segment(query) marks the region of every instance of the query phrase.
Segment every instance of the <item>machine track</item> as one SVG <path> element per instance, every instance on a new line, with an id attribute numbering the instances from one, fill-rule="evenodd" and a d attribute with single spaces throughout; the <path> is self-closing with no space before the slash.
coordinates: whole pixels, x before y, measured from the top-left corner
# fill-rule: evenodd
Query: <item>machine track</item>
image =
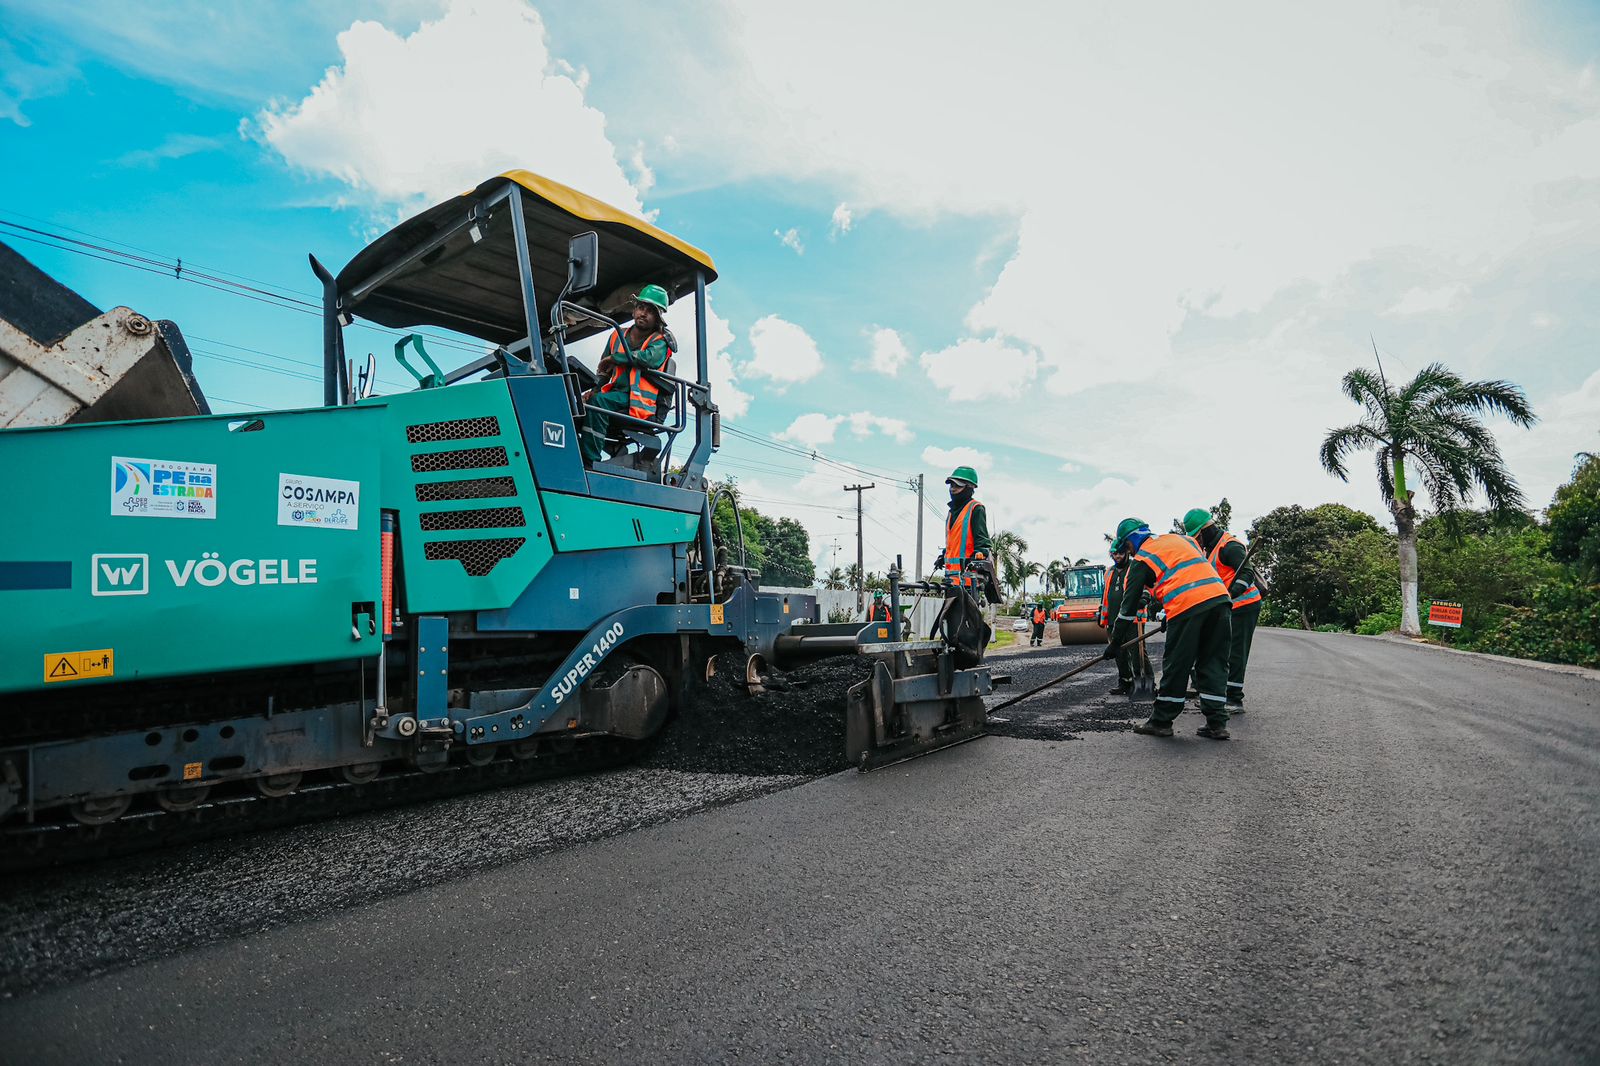
<path id="1" fill-rule="evenodd" d="M 604 735 L 583 738 L 559 738 L 531 757 L 519 758 L 506 751 L 481 766 L 462 761 L 429 771 L 397 766 L 368 782 L 342 780 L 338 769 L 307 777 L 307 783 L 285 796 L 263 796 L 250 779 L 234 783 L 187 811 L 165 811 L 150 802 L 102 825 L 82 825 L 64 814 L 56 819 L 12 823 L 0 828 L 0 874 L 140 852 L 151 849 L 425 801 L 473 791 L 611 770 L 644 756 L 654 741 L 629 741 Z"/>

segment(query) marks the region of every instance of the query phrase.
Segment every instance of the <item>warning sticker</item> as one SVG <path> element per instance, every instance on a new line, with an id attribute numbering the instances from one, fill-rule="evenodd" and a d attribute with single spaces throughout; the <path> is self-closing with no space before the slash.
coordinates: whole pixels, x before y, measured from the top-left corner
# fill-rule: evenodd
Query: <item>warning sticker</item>
<path id="1" fill-rule="evenodd" d="M 93 650 L 62 653 L 49 653 L 44 656 L 43 681 L 47 683 L 84 680 L 114 676 L 114 654 L 112 649 Z"/>
<path id="2" fill-rule="evenodd" d="M 183 780 L 187 781 L 200 780 L 203 774 L 203 764 L 200 762 L 190 762 L 183 765 Z"/>
<path id="3" fill-rule="evenodd" d="M 714 625 L 720 625 L 724 624 L 724 605 L 720 604 L 712 604 L 710 610 L 710 622 Z"/>

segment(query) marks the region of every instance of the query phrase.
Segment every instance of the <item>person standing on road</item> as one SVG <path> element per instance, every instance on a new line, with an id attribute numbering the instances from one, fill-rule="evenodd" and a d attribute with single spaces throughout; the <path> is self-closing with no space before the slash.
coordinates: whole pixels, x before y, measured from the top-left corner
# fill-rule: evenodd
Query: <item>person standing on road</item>
<path id="1" fill-rule="evenodd" d="M 1042 646 L 1046 622 L 1049 614 L 1042 603 L 1034 605 L 1031 614 L 1032 630 L 1030 646 Z"/>
<path id="2" fill-rule="evenodd" d="M 867 621 L 871 622 L 882 621 L 886 622 L 891 621 L 891 609 L 882 590 L 873 590 L 873 602 L 868 611 Z"/>
<path id="3" fill-rule="evenodd" d="M 946 546 L 933 562 L 933 569 L 945 569 L 946 603 L 940 614 L 947 612 L 951 601 L 964 590 L 980 605 L 981 617 L 989 632 L 989 641 L 994 640 L 993 619 L 994 605 L 1000 598 L 992 566 L 992 546 L 985 507 L 974 495 L 978 480 L 975 470 L 969 466 L 957 466 L 946 479 L 950 500 L 946 523 Z"/>
<path id="4" fill-rule="evenodd" d="M 1113 564 L 1105 573 L 1101 610 L 1101 625 L 1106 628 L 1108 641 L 1112 641 L 1115 630 L 1115 613 L 1120 605 L 1130 559 L 1125 552 L 1112 551 L 1111 556 Z M 1134 648 L 1115 650 L 1115 660 L 1118 670 L 1118 683 L 1109 693 L 1113 695 L 1127 695 L 1132 691 L 1138 662 L 1138 653 Z M 1110 647 L 1118 648 L 1114 641 Z"/>
<path id="5" fill-rule="evenodd" d="M 1195 539 L 1228 589 L 1232 602 L 1231 633 L 1226 706 L 1231 715 L 1243 713 L 1244 678 L 1251 645 L 1262 608 L 1262 596 L 1254 569 L 1239 573 L 1239 567 L 1246 561 L 1247 547 L 1237 538 L 1217 526 L 1209 509 L 1196 508 L 1186 513 L 1183 522 L 1185 532 Z"/>
<path id="6" fill-rule="evenodd" d="M 1201 706 L 1208 722 L 1197 734 L 1213 740 L 1227 740 L 1226 685 L 1229 649 L 1231 604 L 1226 587 L 1193 539 L 1179 533 L 1153 535 L 1142 520 L 1128 517 L 1117 528 L 1112 550 L 1129 553 L 1130 562 L 1112 639 L 1103 657 L 1115 658 L 1116 649 L 1137 636 L 1140 599 L 1148 587 L 1153 605 L 1158 601 L 1166 616 L 1160 630 L 1168 633 L 1164 649 L 1161 680 L 1151 718 L 1134 729 L 1142 735 L 1171 737 L 1172 724 L 1183 711 L 1190 672 L 1199 678 Z"/>

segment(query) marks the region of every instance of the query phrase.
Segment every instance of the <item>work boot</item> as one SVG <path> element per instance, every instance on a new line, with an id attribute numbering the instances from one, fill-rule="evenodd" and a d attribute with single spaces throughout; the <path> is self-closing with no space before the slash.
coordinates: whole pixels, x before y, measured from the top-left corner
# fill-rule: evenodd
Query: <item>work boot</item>
<path id="1" fill-rule="evenodd" d="M 1113 689 L 1109 690 L 1109 694 L 1114 695 L 1127 695 L 1132 691 L 1133 683 L 1131 679 L 1119 679 L 1119 681 Z"/>
<path id="2" fill-rule="evenodd" d="M 1215 740 L 1230 740 L 1230 735 L 1225 725 L 1221 724 L 1216 725 L 1208 724 L 1197 730 L 1197 735 L 1204 738 Z"/>
<path id="3" fill-rule="evenodd" d="M 1133 726 L 1133 730 L 1136 734 L 1169 738 L 1173 736 L 1173 731 L 1170 725 L 1163 724 L 1151 719 Z"/>
<path id="4" fill-rule="evenodd" d="M 1231 715 L 1235 715 L 1244 713 L 1243 697 L 1242 689 L 1235 689 L 1230 687 L 1225 707 Z"/>

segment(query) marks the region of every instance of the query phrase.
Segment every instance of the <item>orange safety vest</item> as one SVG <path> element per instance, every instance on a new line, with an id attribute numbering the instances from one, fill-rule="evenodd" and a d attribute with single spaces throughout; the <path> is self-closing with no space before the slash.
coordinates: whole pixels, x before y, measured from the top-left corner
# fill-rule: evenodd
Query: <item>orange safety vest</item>
<path id="1" fill-rule="evenodd" d="M 660 391 L 659 385 L 646 374 L 646 368 L 636 364 L 619 364 L 615 365 L 611 379 L 601 388 L 601 392 L 611 392 L 625 379 L 630 403 L 626 413 L 635 418 L 652 419 L 655 413 Z M 623 350 L 618 331 L 610 334 L 607 350 L 608 355 L 621 354 Z M 663 333 L 655 333 L 646 339 L 637 351 L 642 351 L 658 340 L 664 340 Z"/>
<path id="2" fill-rule="evenodd" d="M 1224 584 L 1230 591 L 1236 575 L 1236 571 L 1222 562 L 1221 553 L 1223 547 L 1230 543 L 1242 543 L 1230 533 L 1224 532 L 1216 545 L 1208 555 L 1208 560 L 1216 571 Z M 1239 609 L 1262 601 L 1262 595 L 1258 587 L 1252 582 L 1238 598 L 1233 599 L 1233 609 Z"/>
<path id="3" fill-rule="evenodd" d="M 1218 599 L 1227 599 L 1227 588 L 1194 540 L 1182 534 L 1169 533 L 1152 536 L 1141 545 L 1135 556 L 1155 573 L 1156 579 L 1151 588 L 1152 595 L 1160 601 L 1170 620 L 1193 608 Z"/>
<path id="4" fill-rule="evenodd" d="M 868 621 L 891 621 L 891 607 L 887 604 L 876 604 L 869 608 L 868 617 Z"/>
<path id="5" fill-rule="evenodd" d="M 975 507 L 981 506 L 975 498 L 968 502 L 958 514 L 947 518 L 947 543 L 944 555 L 945 567 L 951 583 L 970 587 L 976 583 L 972 575 L 966 574 L 959 578 L 953 576 L 960 566 L 972 562 L 975 554 L 975 546 L 971 528 L 971 517 Z"/>
<path id="6" fill-rule="evenodd" d="M 1047 612 L 1042 608 L 1035 608 L 1032 618 L 1033 624 L 1037 625 L 1041 625 L 1045 623 L 1047 619 Z"/>

